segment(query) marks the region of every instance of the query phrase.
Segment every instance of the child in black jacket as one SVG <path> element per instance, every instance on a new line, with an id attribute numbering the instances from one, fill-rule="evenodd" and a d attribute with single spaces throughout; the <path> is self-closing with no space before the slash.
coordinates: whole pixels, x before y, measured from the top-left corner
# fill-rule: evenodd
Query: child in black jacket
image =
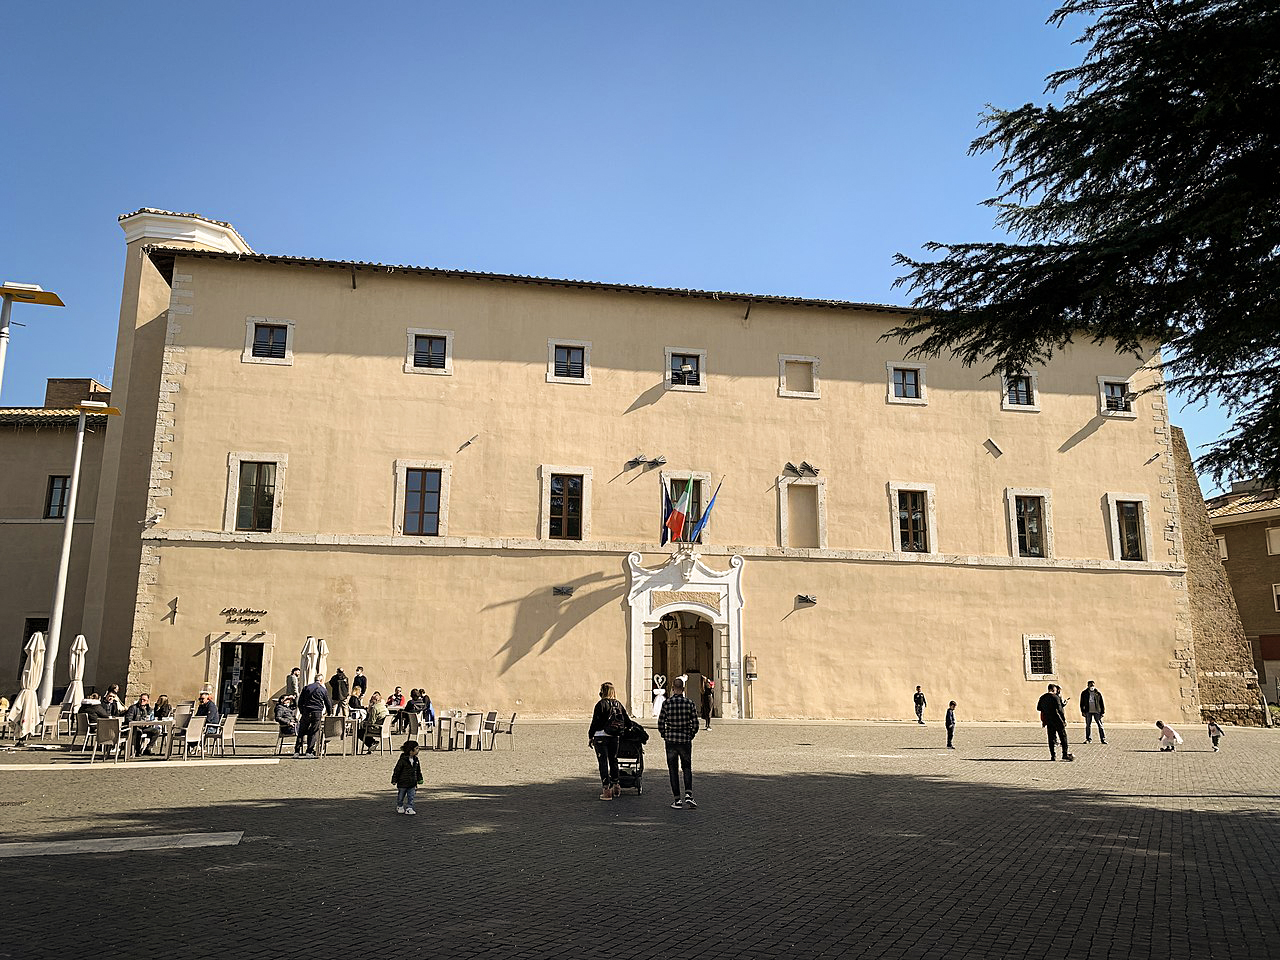
<path id="1" fill-rule="evenodd" d="M 392 783 L 398 789 L 396 812 L 401 814 L 416 815 L 414 804 L 417 789 L 424 781 L 418 756 L 419 744 L 413 740 L 407 740 L 402 747 L 402 755 L 398 760 L 392 775 Z"/>

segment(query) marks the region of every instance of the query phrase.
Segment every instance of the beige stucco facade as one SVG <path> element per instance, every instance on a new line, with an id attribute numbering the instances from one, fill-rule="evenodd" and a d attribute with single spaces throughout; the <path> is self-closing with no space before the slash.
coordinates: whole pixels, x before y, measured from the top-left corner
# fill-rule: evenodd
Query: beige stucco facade
<path id="1" fill-rule="evenodd" d="M 124 219 L 128 244 L 114 402 L 126 404 L 123 428 L 108 436 L 98 514 L 113 514 L 113 530 L 96 535 L 87 601 L 106 638 L 98 668 L 139 688 L 181 696 L 225 683 L 230 644 L 248 644 L 261 662 L 261 701 L 280 688 L 307 635 L 327 638 L 331 667 L 363 665 L 376 688 L 425 686 L 436 704 L 561 717 L 589 709 L 600 680 L 612 679 L 644 714 L 656 674 L 697 670 L 715 676 L 722 716 L 878 718 L 907 715 L 914 685 L 923 684 L 934 706 L 958 699 L 971 719 L 1028 720 L 1047 681 L 1057 678 L 1069 695 L 1095 678 L 1116 721 L 1198 710 L 1185 633 L 1186 579 L 1166 406 L 1150 363 L 1081 343 L 1033 375 L 1033 402 L 1011 408 L 1001 384 L 949 360 L 905 363 L 901 345 L 879 339 L 903 314 L 880 306 L 666 290 L 256 256 L 228 226 L 199 220 L 201 234 L 175 238 L 175 221 L 145 210 Z M 724 479 L 706 531 L 680 563 L 659 542 L 664 484 L 694 477 L 704 505 Z M 405 471 L 424 467 L 441 471 L 440 537 L 404 535 Z M 276 486 L 269 531 L 237 531 L 239 465 L 275 463 Z M 565 474 L 583 478 L 581 539 L 550 538 L 549 478 Z M 1017 495 L 1042 498 L 1048 556 L 1020 557 L 1010 511 Z M 927 496 L 928 551 L 903 552 L 896 511 L 900 489 Z M 1142 504 L 1142 560 L 1119 558 L 1116 502 Z M 414 368 L 415 333 L 447 340 L 447 362 L 437 369 Z M 287 330 L 284 356 L 254 357 L 251 343 L 258 324 Z M 1103 380 L 1129 382 L 1133 411 L 1115 415 L 1100 398 Z M 562 378 L 552 364 L 557 344 L 583 350 L 585 375 Z M 920 397 L 894 397 L 894 365 L 918 370 Z M 672 384 L 671 355 L 697 357 L 698 384 Z M 1033 673 L 1029 646 L 1050 643 L 1052 668 Z M 747 655 L 758 665 L 758 680 L 742 672 Z"/>

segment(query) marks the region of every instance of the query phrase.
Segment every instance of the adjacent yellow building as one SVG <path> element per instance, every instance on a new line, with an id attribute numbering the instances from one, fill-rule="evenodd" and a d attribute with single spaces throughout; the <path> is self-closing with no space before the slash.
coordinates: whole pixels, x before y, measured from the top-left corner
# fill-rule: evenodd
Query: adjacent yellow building
<path id="1" fill-rule="evenodd" d="M 1110 719 L 1135 720 L 1200 711 L 1179 496 L 1167 410 L 1152 357 L 1125 360 L 1106 347 L 1076 343 L 1051 365 L 1003 383 L 949 360 L 911 361 L 883 334 L 904 316 L 897 307 L 258 255 L 227 223 L 146 209 L 120 218 L 128 244 L 112 400 L 125 414 L 107 426 L 83 596 L 83 629 L 97 653 L 92 680 L 185 697 L 208 683 L 233 710 L 254 714 L 281 686 L 308 635 L 328 640 L 331 668 L 363 666 L 377 688 L 424 686 L 439 707 L 468 705 L 534 716 L 573 716 L 589 708 L 601 680 L 614 680 L 636 713 L 647 714 L 656 679 L 694 672 L 714 679 L 716 713 L 736 717 L 886 718 L 908 716 L 916 683 L 936 707 L 956 698 L 970 719 L 1033 719 L 1036 697 L 1054 680 L 1070 695 L 1093 678 L 1106 693 Z M 664 513 L 692 483 L 691 522 L 720 493 L 697 544 L 661 545 Z M 17 615 L 3 596 L 5 644 L 17 648 Z"/>

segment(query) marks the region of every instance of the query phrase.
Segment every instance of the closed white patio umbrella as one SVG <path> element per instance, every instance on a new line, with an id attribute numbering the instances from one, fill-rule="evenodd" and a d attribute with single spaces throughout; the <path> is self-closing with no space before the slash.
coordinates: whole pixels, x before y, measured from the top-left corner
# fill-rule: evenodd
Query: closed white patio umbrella
<path id="1" fill-rule="evenodd" d="M 62 703 L 70 706 L 72 714 L 77 711 L 84 698 L 83 676 L 86 663 L 86 657 L 88 645 L 84 635 L 78 635 L 71 647 L 69 662 L 70 681 Z"/>
<path id="2" fill-rule="evenodd" d="M 16 734 L 19 739 L 24 739 L 34 734 L 39 725 L 41 717 L 37 691 L 42 678 L 46 647 L 43 633 L 35 632 L 25 646 L 26 656 L 21 676 L 21 689 L 14 701 L 6 719 L 18 722 Z"/>
<path id="3" fill-rule="evenodd" d="M 307 685 L 313 681 L 317 672 L 319 649 L 315 637 L 307 637 L 301 653 L 300 667 L 303 686 Z"/>

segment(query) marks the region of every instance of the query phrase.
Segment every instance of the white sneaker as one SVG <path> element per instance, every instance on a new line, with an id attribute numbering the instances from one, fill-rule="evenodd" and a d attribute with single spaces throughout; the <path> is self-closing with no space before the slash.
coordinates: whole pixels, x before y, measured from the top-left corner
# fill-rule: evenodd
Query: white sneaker
<path id="1" fill-rule="evenodd" d="M 408 815 L 416 815 L 416 810 L 411 807 L 404 809 L 404 813 Z"/>
<path id="2" fill-rule="evenodd" d="M 396 806 L 396 814 L 403 814 L 406 812 L 404 806 Z"/>

